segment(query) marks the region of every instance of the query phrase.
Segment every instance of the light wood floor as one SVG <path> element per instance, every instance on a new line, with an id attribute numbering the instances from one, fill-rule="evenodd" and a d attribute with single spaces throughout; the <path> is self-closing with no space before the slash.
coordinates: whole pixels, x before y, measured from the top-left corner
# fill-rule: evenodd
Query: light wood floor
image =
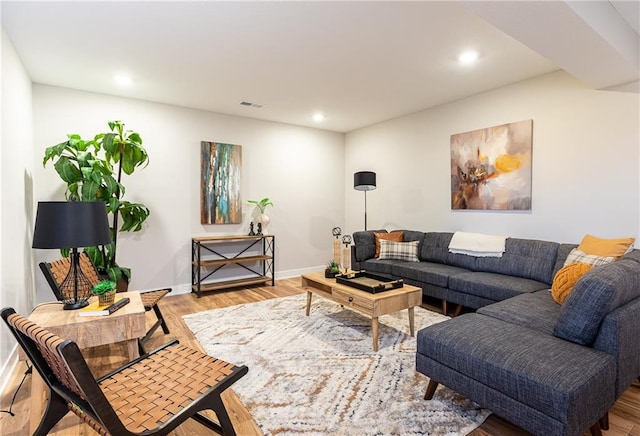
<path id="1" fill-rule="evenodd" d="M 200 349 L 199 345 L 182 320 L 182 315 L 223 307 L 302 293 L 303 289 L 299 286 L 299 278 L 278 280 L 275 287 L 256 287 L 209 293 L 198 299 L 195 294 L 179 295 L 165 298 L 159 304 L 171 331 L 170 335 L 164 335 L 159 329 L 147 344 L 148 349 L 158 346 L 171 339 L 178 338 L 181 343 Z M 616 403 L 610 413 L 610 431 L 604 432 L 605 436 L 640 435 L 640 384 L 633 384 Z M 30 382 L 31 376 L 27 376 L 16 398 L 13 408 L 14 416 L 0 412 L 0 436 L 19 436 L 28 435 L 30 407 Z M 115 345 L 88 350 L 86 356 L 98 377 L 125 362 L 125 349 Z M 250 415 L 232 392 L 227 391 L 224 400 L 236 430 L 239 436 L 261 435 L 260 431 Z M 521 436 L 527 434 L 520 429 L 503 420 L 492 415 L 482 426 L 471 433 L 472 436 Z M 58 436 L 75 436 L 96 435 L 94 431 L 83 424 L 70 412 L 54 429 L 51 434 Z M 7 410 L 26 369 L 25 363 L 21 362 L 15 369 L 10 382 L 0 398 L 0 409 Z M 181 426 L 172 434 L 178 436 L 216 434 L 190 420 Z M 148 313 L 148 321 L 153 322 L 153 315 Z M 437 312 L 434 306 L 424 306 Z"/>

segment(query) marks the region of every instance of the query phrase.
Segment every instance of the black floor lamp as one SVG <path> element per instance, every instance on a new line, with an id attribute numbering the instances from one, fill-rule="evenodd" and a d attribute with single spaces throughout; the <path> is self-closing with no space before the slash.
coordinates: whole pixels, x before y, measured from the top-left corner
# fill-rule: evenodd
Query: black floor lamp
<path id="1" fill-rule="evenodd" d="M 360 191 L 364 191 L 365 197 L 365 205 L 364 226 L 364 230 L 367 231 L 367 206 L 366 195 L 367 191 L 376 189 L 376 173 L 369 171 L 362 171 L 354 173 L 354 189 Z"/>
<path id="2" fill-rule="evenodd" d="M 72 201 L 70 202 L 39 202 L 37 211 L 32 248 L 55 249 L 67 248 L 71 249 L 71 265 L 68 273 L 58 290 L 56 298 L 65 303 L 64 309 L 79 309 L 88 305 L 88 301 L 92 287 L 79 266 L 79 257 L 78 248 L 109 244 L 111 240 L 105 202 L 84 202 Z"/>

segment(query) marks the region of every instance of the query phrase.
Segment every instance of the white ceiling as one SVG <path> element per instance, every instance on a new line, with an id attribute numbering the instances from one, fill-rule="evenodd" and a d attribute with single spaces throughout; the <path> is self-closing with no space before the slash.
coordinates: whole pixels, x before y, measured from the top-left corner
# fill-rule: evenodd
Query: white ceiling
<path id="1" fill-rule="evenodd" d="M 551 2 L 358 2 L 149 2 L 14 2 L 1 0 L 2 24 L 33 82 L 176 105 L 234 115 L 346 132 L 563 68 L 595 89 L 622 86 L 638 91 L 639 1 Z M 466 48 L 480 51 L 480 59 L 473 67 L 463 67 L 456 62 L 456 56 Z M 116 73 L 130 74 L 134 84 L 121 88 L 111 80 Z M 320 124 L 311 120 L 314 112 L 323 112 L 328 118 Z M 261 104 L 263 108 L 241 106 L 241 100 Z"/>

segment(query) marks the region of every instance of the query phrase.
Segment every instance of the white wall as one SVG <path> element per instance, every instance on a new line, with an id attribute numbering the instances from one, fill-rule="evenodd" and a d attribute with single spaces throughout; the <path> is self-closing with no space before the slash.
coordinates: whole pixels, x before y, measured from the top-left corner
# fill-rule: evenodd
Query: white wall
<path id="1" fill-rule="evenodd" d="M 13 307 L 18 313 L 26 314 L 34 307 L 34 293 L 31 240 L 33 221 L 33 194 L 32 175 L 33 169 L 31 83 L 7 35 L 2 28 L 1 35 L 2 44 L 1 97 L 0 181 L 0 308 Z M 5 327 L 0 327 L 0 392 L 3 391 L 17 356 L 14 352 L 16 344 L 14 338 Z"/>
<path id="2" fill-rule="evenodd" d="M 639 236 L 639 177 L 640 115 L 638 94 L 589 89 L 564 72 L 556 72 L 441 106 L 358 130 L 346 135 L 345 197 L 347 228 L 363 229 L 363 194 L 353 190 L 353 173 L 360 170 L 377 171 L 377 189 L 368 193 L 368 228 L 401 228 L 438 231 L 461 230 L 578 243 L 586 232 L 602 237 Z M 531 211 L 452 211 L 450 205 L 450 135 L 526 119 L 533 119 L 533 187 Z"/>
<path id="3" fill-rule="evenodd" d="M 122 119 L 128 128 L 140 133 L 150 157 L 150 164 L 124 180 L 127 200 L 145 203 L 152 212 L 142 233 L 120 234 L 118 242 L 118 262 L 132 268 L 133 278 L 130 287 L 141 290 L 164 286 L 190 290 L 191 276 L 191 236 L 248 233 L 254 207 L 246 203 L 243 207 L 244 222 L 239 225 L 201 225 L 199 208 L 200 140 L 215 141 L 243 145 L 242 200 L 270 197 L 276 206 L 267 208 L 271 221 L 268 231 L 276 236 L 276 277 L 290 276 L 324 265 L 331 252 L 331 227 L 342 224 L 344 213 L 343 165 L 344 151 L 344 135 L 320 130 L 230 116 L 172 106 L 41 85 L 34 85 L 35 173 L 35 200 L 64 200 L 64 187 L 50 162 L 44 169 L 41 164 L 45 148 L 66 140 L 66 133 L 77 133 L 87 138 L 108 130 L 107 120 Z M 38 299 L 51 299 L 50 292 L 42 277 L 37 274 Z M 38 260 L 55 258 L 59 254 L 52 251 L 38 250 Z"/>

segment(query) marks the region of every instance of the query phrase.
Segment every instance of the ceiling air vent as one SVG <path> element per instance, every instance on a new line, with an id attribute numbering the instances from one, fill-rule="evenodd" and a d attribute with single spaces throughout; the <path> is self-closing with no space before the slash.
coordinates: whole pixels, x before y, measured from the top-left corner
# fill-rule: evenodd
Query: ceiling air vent
<path id="1" fill-rule="evenodd" d="M 250 102 L 246 101 L 242 101 L 241 100 L 240 105 L 248 107 L 258 108 L 259 109 L 264 107 L 264 105 Z"/>

